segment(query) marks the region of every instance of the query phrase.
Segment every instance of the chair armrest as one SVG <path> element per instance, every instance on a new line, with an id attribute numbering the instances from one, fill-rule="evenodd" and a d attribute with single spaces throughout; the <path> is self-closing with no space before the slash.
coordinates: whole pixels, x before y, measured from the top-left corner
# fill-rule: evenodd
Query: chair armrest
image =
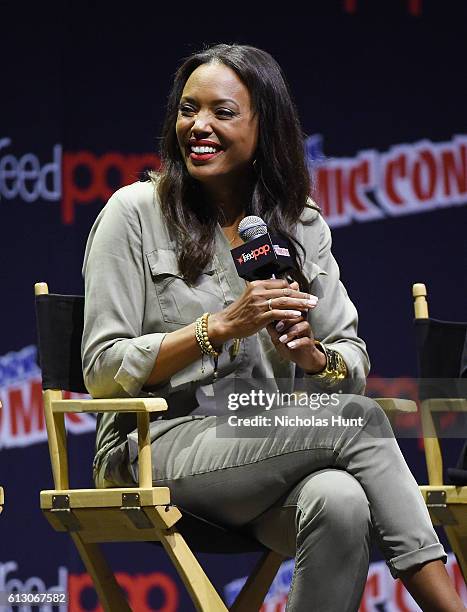
<path id="1" fill-rule="evenodd" d="M 371 398 L 385 411 L 392 412 L 397 411 L 407 413 L 417 413 L 417 407 L 416 403 L 412 400 L 397 398 Z"/>
<path id="2" fill-rule="evenodd" d="M 432 412 L 447 412 L 452 411 L 459 412 L 463 412 L 467 411 L 467 399 L 463 398 L 431 398 L 426 400 L 423 400 L 422 405 Z"/>
<path id="3" fill-rule="evenodd" d="M 52 400 L 51 405 L 53 413 L 78 413 L 131 412 L 148 413 L 168 410 L 168 406 L 166 400 L 162 398 L 116 398 L 114 399 L 101 399 L 79 400 L 72 399 L 68 400 Z"/>

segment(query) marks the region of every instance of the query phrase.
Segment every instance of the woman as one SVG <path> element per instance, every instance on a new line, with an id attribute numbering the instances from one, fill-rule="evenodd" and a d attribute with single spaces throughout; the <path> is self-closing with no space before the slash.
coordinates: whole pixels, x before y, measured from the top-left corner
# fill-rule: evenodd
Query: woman
<path id="1" fill-rule="evenodd" d="M 166 397 L 170 408 L 164 419 L 151 423 L 155 484 L 169 485 L 174 503 L 219 524 L 245 529 L 270 548 L 297 558 L 288 604 L 288 610 L 357 610 L 368 570 L 370 527 L 375 530 L 392 573 L 401 577 L 424 610 L 464 610 L 444 571 L 445 554 L 431 526 L 427 510 L 384 416 L 371 399 L 345 395 L 332 410 L 332 415 L 359 415 L 357 427 L 295 427 L 290 430 L 274 424 L 263 437 L 238 437 L 230 430 L 228 405 L 214 395 L 222 384 L 233 391 L 238 380 L 260 382 L 266 389 L 291 390 L 297 365 L 318 388 L 331 393 L 343 379 L 354 394 L 362 391 L 369 366 L 364 343 L 357 335 L 357 314 L 339 279 L 339 271 L 330 251 L 330 231 L 308 196 L 309 185 L 298 118 L 279 67 L 268 53 L 248 46 L 218 45 L 189 57 L 177 72 L 169 101 L 162 143 L 163 169 L 160 176 L 119 189 L 100 214 L 91 232 L 85 256 L 86 303 L 83 360 L 86 385 L 94 397 L 152 395 Z M 237 274 L 229 249 L 243 244 L 237 231 L 240 220 L 251 213 L 263 217 L 269 229 L 287 239 L 297 268 L 289 280 L 275 279 L 245 283 Z M 97 486 L 125 485 L 137 479 L 135 419 L 127 415 L 104 415 L 98 425 L 95 476 Z M 310 417 L 309 407 L 277 407 L 281 414 Z M 272 414 L 260 405 L 254 414 Z"/>

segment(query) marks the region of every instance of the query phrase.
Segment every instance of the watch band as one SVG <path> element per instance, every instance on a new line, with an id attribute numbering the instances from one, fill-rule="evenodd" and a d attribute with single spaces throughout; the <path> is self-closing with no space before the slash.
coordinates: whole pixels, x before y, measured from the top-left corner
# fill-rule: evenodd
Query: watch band
<path id="1" fill-rule="evenodd" d="M 316 348 L 322 352 L 326 357 L 326 367 L 320 372 L 312 374 L 304 372 L 308 378 L 309 377 L 326 382 L 331 385 L 343 380 L 348 376 L 348 371 L 344 360 L 338 351 L 336 351 L 327 347 L 319 341 L 315 340 Z"/>

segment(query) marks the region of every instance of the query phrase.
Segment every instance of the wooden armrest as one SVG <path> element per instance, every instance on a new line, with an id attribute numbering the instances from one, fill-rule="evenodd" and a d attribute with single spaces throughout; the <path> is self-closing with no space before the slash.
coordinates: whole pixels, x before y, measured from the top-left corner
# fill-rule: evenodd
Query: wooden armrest
<path id="1" fill-rule="evenodd" d="M 447 412 L 451 411 L 462 412 L 467 411 L 467 399 L 463 398 L 430 398 L 422 401 L 422 406 L 432 412 L 440 412 L 444 411 Z"/>
<path id="2" fill-rule="evenodd" d="M 135 485 L 134 487 L 113 488 L 103 489 L 76 489 L 54 490 L 44 490 L 40 492 L 40 503 L 42 509 L 49 509 L 53 507 L 53 498 L 58 495 L 68 496 L 69 508 L 78 508 L 109 507 L 113 506 L 120 507 L 122 504 L 122 496 L 126 494 L 138 494 L 141 506 L 167 505 L 170 504 L 170 491 L 168 487 L 153 487 L 145 489 L 139 488 Z"/>
<path id="3" fill-rule="evenodd" d="M 445 492 L 446 496 L 445 501 L 447 504 L 452 503 L 463 504 L 467 504 L 467 486 L 443 485 L 423 485 L 418 487 L 426 499 L 428 492 L 439 491 Z"/>
<path id="4" fill-rule="evenodd" d="M 52 400 L 51 405 L 53 413 L 72 413 L 127 412 L 132 412 L 147 413 L 167 410 L 168 406 L 166 400 L 162 398 L 116 398 L 114 399 L 100 399 L 78 400 L 73 399 L 67 400 Z"/>
<path id="5" fill-rule="evenodd" d="M 417 412 L 417 407 L 416 403 L 412 400 L 397 398 L 370 398 L 377 402 L 383 410 L 390 412 L 397 411 L 407 413 L 412 413 Z"/>

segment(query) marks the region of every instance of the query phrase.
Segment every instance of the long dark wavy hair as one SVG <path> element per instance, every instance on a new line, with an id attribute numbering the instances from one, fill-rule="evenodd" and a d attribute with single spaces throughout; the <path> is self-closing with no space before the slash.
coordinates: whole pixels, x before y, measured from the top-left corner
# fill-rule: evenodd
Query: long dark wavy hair
<path id="1" fill-rule="evenodd" d="M 206 63 L 221 63 L 232 69 L 246 86 L 250 94 L 254 111 L 258 117 L 258 139 L 252 200 L 246 203 L 245 215 L 257 215 L 265 221 L 270 231 L 280 235 L 289 241 L 291 254 L 297 265 L 293 277 L 305 291 L 309 290 L 308 282 L 300 270 L 304 253 L 303 247 L 294 236 L 294 229 L 306 204 L 310 189 L 310 181 L 305 160 L 303 136 L 297 112 L 281 69 L 272 56 L 263 50 L 249 46 L 234 44 L 218 44 L 189 56 L 177 71 L 168 100 L 167 111 L 162 133 L 161 152 L 162 168 L 157 183 L 162 212 L 167 223 L 170 234 L 178 246 L 177 258 L 181 273 L 189 283 L 193 283 L 213 257 L 216 224 L 219 220 L 219 212 L 203 197 L 200 184 L 189 175 L 177 141 L 176 126 L 179 104 L 186 81 L 196 68 Z"/>

